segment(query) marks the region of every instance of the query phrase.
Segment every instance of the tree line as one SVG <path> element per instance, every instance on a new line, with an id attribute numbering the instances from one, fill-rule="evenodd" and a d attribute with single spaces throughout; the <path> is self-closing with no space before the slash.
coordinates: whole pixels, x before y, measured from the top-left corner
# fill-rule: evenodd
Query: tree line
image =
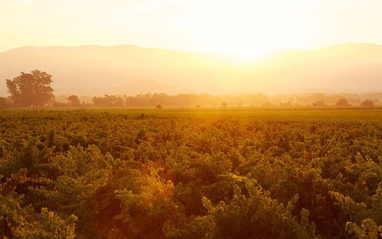
<path id="1" fill-rule="evenodd" d="M 0 108 L 35 107 L 83 107 L 87 106 L 106 107 L 139 106 L 156 106 L 160 108 L 163 106 L 193 106 L 199 108 L 203 106 L 219 106 L 223 107 L 232 106 L 288 106 L 286 107 L 305 105 L 309 105 L 317 107 L 334 106 L 348 106 L 352 105 L 368 107 L 373 107 L 382 98 L 382 94 L 377 94 L 360 95 L 356 94 L 340 95 L 328 95 L 321 93 L 299 95 L 287 94 L 279 94 L 271 97 L 260 93 L 252 94 L 229 95 L 191 94 L 168 95 L 165 93 L 153 93 L 139 94 L 135 96 L 108 95 L 93 97 L 91 103 L 81 100 L 79 96 L 75 95 L 70 95 L 66 98 L 67 102 L 60 102 L 56 100 L 52 86 L 52 75 L 36 69 L 28 73 L 21 72 L 21 74 L 11 80 L 7 78 L 6 83 L 10 96 L 8 98 L 0 97 Z"/>

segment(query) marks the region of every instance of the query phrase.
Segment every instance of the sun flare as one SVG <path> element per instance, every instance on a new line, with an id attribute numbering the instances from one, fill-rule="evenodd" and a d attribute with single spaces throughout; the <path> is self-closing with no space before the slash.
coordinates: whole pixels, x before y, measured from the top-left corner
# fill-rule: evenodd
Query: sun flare
<path id="1" fill-rule="evenodd" d="M 187 10 L 181 15 L 177 16 L 176 21 L 172 22 L 172 27 L 187 36 L 189 42 L 192 42 L 192 50 L 212 52 L 218 52 L 235 56 L 245 59 L 251 59 L 256 58 L 273 49 L 278 48 L 305 48 L 309 46 L 308 14 L 313 5 L 295 0 L 288 3 L 283 3 L 272 1 L 259 4 L 259 1 L 251 1 L 241 0 L 235 3 L 229 2 L 223 2 L 214 0 L 205 2 L 197 1 L 187 4 Z"/>
<path id="2" fill-rule="evenodd" d="M 374 0 L 367 1 L 345 0 L 332 1 L 326 0 L 292 0 L 288 1 L 276 0 L 263 1 L 255 0 L 222 1 L 214 0 L 143 0 L 123 1 L 119 0 L 97 1 L 84 0 L 79 2 L 74 0 L 62 1 L 32 0 L 4 0 L 0 5 L 1 12 L 0 17 L 1 22 L 6 22 L 3 27 L 0 48 L 6 50 L 27 45 L 35 46 L 58 45 L 102 45 L 106 46 L 128 44 L 150 47 L 201 52 L 217 52 L 234 55 L 244 58 L 258 57 L 270 50 L 278 48 L 309 49 L 348 42 L 382 42 L 382 37 L 378 33 L 381 26 L 382 16 L 379 12 L 382 6 L 382 2 Z"/>

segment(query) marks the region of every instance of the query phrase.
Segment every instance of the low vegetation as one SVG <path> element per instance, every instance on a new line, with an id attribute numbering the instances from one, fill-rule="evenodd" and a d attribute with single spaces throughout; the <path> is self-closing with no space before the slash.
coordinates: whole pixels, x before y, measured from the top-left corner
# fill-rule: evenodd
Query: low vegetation
<path id="1" fill-rule="evenodd" d="M 264 110 L 228 109 L 213 110 L 193 108 L 189 110 L 154 110 L 150 111 L 100 110 L 39 111 L 29 110 L 0 111 L 0 236 L 11 238 L 219 238 L 378 238 L 382 230 L 382 132 L 381 111 L 367 108 L 363 110 Z"/>

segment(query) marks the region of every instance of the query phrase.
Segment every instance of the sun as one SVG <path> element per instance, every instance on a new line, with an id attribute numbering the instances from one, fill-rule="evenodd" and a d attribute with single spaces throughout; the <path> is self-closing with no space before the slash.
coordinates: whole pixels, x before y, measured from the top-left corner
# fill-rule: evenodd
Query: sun
<path id="1" fill-rule="evenodd" d="M 273 49 L 273 46 L 269 45 L 256 43 L 250 44 L 240 44 L 240 40 L 239 42 L 238 40 L 239 44 L 231 41 L 227 41 L 223 46 L 214 48 L 214 51 L 231 58 L 232 59 L 239 62 L 250 62 L 263 59 L 263 58 L 267 53 Z"/>
<path id="2" fill-rule="evenodd" d="M 266 2 L 253 1 L 239 0 L 233 3 L 229 1 L 217 1 L 209 0 L 200 5 L 200 1 L 195 1 L 195 4 L 188 6 L 187 13 L 180 17 L 176 23 L 181 31 L 184 29 L 183 33 L 188 35 L 190 41 L 194 42 L 194 49 L 198 51 L 217 52 L 234 56 L 244 59 L 255 59 L 276 48 L 306 48 L 309 36 L 309 29 L 307 24 L 304 20 L 304 11 L 306 6 L 302 1 L 296 0 L 292 0 L 297 4 L 289 3 L 283 3 L 279 1 L 276 7 L 274 1 Z"/>

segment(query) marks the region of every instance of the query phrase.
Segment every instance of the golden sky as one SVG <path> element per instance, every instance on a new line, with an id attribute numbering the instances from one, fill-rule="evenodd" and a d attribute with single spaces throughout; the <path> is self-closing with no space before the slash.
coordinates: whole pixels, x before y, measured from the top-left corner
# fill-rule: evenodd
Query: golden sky
<path id="1" fill-rule="evenodd" d="M 0 51 L 23 46 L 40 46 L 61 45 L 65 46 L 82 45 L 102 45 L 106 46 L 128 44 L 151 47 L 202 52 L 218 52 L 248 56 L 255 56 L 275 48 L 284 48 L 307 49 L 350 42 L 366 42 L 382 44 L 382 0 L 229 0 L 84 0 L 0 0 Z"/>

